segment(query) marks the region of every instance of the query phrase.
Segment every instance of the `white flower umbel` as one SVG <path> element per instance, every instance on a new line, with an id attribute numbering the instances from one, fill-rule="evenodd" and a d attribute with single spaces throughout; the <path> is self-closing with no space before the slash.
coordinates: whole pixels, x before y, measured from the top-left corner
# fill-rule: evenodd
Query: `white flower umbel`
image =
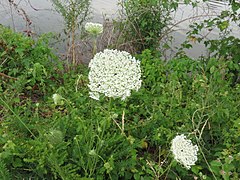
<path id="1" fill-rule="evenodd" d="M 198 147 L 197 145 L 193 145 L 191 141 L 191 140 L 186 139 L 186 136 L 182 134 L 175 137 L 172 141 L 171 151 L 172 151 L 175 160 L 183 165 L 188 169 L 193 165 L 195 165 L 196 160 L 197 162 L 197 157 Z"/>
<path id="2" fill-rule="evenodd" d="M 140 62 L 133 57 L 127 52 L 123 51 L 105 49 L 104 51 L 96 54 L 89 64 L 90 71 L 88 77 L 89 79 L 90 97 L 94 99 L 99 100 L 99 93 L 101 93 L 108 97 L 119 98 L 123 100 L 131 94 L 131 90 L 138 91 L 141 86 L 141 75 Z"/>
<path id="3" fill-rule="evenodd" d="M 85 30 L 89 33 L 94 36 L 96 36 L 102 33 L 103 31 L 103 25 L 99 23 L 95 23 L 89 22 L 85 24 Z"/>

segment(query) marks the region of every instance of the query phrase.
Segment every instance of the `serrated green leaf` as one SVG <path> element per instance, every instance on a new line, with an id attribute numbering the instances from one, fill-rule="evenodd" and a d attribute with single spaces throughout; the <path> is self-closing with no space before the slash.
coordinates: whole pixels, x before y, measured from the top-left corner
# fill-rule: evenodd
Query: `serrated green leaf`
<path id="1" fill-rule="evenodd" d="M 219 161 L 215 160 L 211 162 L 210 165 L 213 166 L 218 167 L 222 166 L 222 163 Z"/>

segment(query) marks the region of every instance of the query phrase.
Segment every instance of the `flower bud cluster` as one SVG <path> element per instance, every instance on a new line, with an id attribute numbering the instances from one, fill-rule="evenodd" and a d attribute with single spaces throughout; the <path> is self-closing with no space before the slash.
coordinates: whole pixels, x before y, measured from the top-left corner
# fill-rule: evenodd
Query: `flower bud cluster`
<path id="1" fill-rule="evenodd" d="M 95 23 L 89 22 L 85 24 L 85 30 L 92 35 L 96 36 L 102 33 L 103 31 L 103 25 L 99 23 Z"/>

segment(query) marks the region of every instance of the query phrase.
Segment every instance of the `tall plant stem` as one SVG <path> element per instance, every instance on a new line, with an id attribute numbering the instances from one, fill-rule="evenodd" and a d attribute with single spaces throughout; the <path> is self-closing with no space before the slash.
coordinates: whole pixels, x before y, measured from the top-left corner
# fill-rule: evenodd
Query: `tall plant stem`
<path id="1" fill-rule="evenodd" d="M 75 42 L 76 30 L 77 22 L 76 9 L 75 5 L 76 7 L 76 2 L 75 2 L 72 0 L 70 0 L 70 4 L 71 14 L 70 12 L 71 16 L 70 14 L 71 18 L 71 32 L 72 40 L 71 44 L 72 52 L 72 64 L 74 68 L 76 64 L 76 59 L 75 46 Z"/>
<path id="2" fill-rule="evenodd" d="M 16 31 L 14 17 L 13 17 L 12 4 L 14 2 L 9 1 L 10 11 L 11 15 L 11 19 L 13 27 L 13 30 Z"/>
<path id="3" fill-rule="evenodd" d="M 70 68 L 70 61 L 69 56 L 71 53 L 71 47 L 70 42 L 71 44 L 70 36 L 70 32 L 68 32 L 67 35 L 68 38 L 67 43 L 67 55 L 66 53 L 67 57 L 67 69 L 69 72 Z"/>
<path id="4" fill-rule="evenodd" d="M 72 63 L 74 67 L 76 64 L 76 60 L 75 45 L 75 30 L 76 32 L 75 27 L 75 22 L 73 22 L 74 26 L 73 24 L 72 31 L 72 43 L 71 41 L 72 47 Z"/>

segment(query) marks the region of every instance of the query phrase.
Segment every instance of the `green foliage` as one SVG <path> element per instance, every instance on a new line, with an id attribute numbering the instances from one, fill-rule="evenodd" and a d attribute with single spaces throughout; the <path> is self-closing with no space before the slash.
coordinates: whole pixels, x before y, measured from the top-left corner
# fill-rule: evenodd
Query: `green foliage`
<path id="1" fill-rule="evenodd" d="M 50 35 L 43 35 L 36 40 L 36 41 L 19 33 L 15 33 L 11 30 L 5 27 L 0 26 L 0 72 L 9 77 L 0 76 L 4 79 L 0 83 L 2 91 L 13 89 L 17 90 L 17 92 L 21 92 L 25 90 L 33 92 L 34 91 L 39 91 L 42 93 L 47 92 L 46 83 L 50 83 L 52 76 L 53 72 L 58 68 L 60 68 L 60 65 L 58 61 L 56 56 L 51 52 L 51 48 L 48 47 L 48 40 L 50 37 Z M 56 66 L 56 68 L 51 68 Z"/>
<path id="2" fill-rule="evenodd" d="M 134 49 L 134 52 L 140 52 L 145 49 L 149 49 L 154 50 L 160 46 L 161 40 L 169 34 L 170 30 L 169 28 L 171 24 L 172 17 L 171 13 L 177 10 L 179 2 L 178 0 L 173 0 L 169 1 L 163 0 L 164 1 L 154 0 L 128 0 L 122 2 L 121 5 L 123 10 L 121 12 L 122 17 L 121 21 L 116 24 L 121 33 L 123 39 L 120 39 L 126 43 L 130 43 L 130 47 Z M 184 2 L 185 4 L 189 4 L 196 5 L 190 0 Z"/>
<path id="3" fill-rule="evenodd" d="M 133 41 L 133 48 L 134 46 L 138 52 L 146 48 L 156 48 L 158 45 L 161 38 L 161 34 L 168 24 L 170 19 L 170 13 L 172 8 L 170 4 L 164 1 L 148 0 L 142 1 L 144 0 L 130 0 L 122 2 L 123 14 L 124 20 L 122 21 L 120 26 L 123 28 L 122 32 L 125 39 L 129 41 Z"/>
<path id="4" fill-rule="evenodd" d="M 219 152 L 214 155 L 218 157 L 217 159 L 210 162 L 210 164 L 212 171 L 216 174 L 217 178 L 226 180 L 233 179 L 239 179 L 239 168 L 238 168 L 240 164 L 240 156 L 239 152 L 236 151 L 238 150 L 229 149 L 225 149 L 221 152 Z M 233 157 L 232 155 L 233 152 Z"/>
<path id="5" fill-rule="evenodd" d="M 6 167 L 5 163 L 1 160 L 0 163 L 0 176 L 2 180 L 9 180 L 10 178 L 10 174 Z"/>
<path id="6" fill-rule="evenodd" d="M 209 179 L 214 176 L 218 178 L 237 178 L 239 173 L 239 156 L 238 151 L 240 143 L 238 139 L 239 129 L 239 85 L 232 87 L 230 80 L 226 78 L 229 74 L 228 68 L 229 64 L 224 61 L 219 61 L 214 58 L 203 61 L 195 61 L 188 58 L 175 59 L 165 63 L 148 49 L 136 57 L 141 60 L 143 83 L 141 89 L 124 102 L 118 100 L 104 98 L 99 101 L 92 100 L 88 97 L 87 78 L 87 67 L 79 67 L 80 77 L 72 72 L 64 74 L 62 83 L 59 87 L 55 87 L 57 93 L 63 97 L 64 104 L 54 105 L 51 94 L 47 92 L 45 101 L 41 101 L 37 104 L 33 103 L 31 99 L 22 102 L 21 106 L 15 106 L 10 99 L 3 98 L 6 104 L 0 111 L 4 120 L 1 124 L 1 144 L 0 155 L 14 179 L 22 177 L 61 179 L 80 179 L 84 178 L 103 179 L 154 179 L 183 177 L 191 180 L 193 175 L 200 178 L 205 177 Z M 170 143 L 173 137 L 180 133 L 191 133 L 196 144 L 202 148 L 197 165 L 192 167 L 191 171 L 187 171 L 174 162 L 170 155 Z M 16 122 L 16 117 L 20 118 L 23 123 Z M 220 164 L 215 163 L 217 159 Z"/>
<path id="7" fill-rule="evenodd" d="M 216 155 L 227 149 L 231 149 L 229 155 L 234 157 L 234 165 L 223 164 L 223 171 L 230 175 L 228 177 L 236 177 L 239 172 L 239 155 L 237 149 L 239 149 L 239 139 L 237 134 L 239 133 L 239 105 L 240 101 L 239 90 L 239 84 L 232 88 L 232 73 L 230 70 L 233 64 L 238 65 L 231 61 L 218 60 L 214 58 L 203 61 L 194 61 L 187 58 L 171 60 L 165 64 L 165 65 L 150 54 L 150 51 L 144 51 L 141 56 L 144 75 L 143 94 L 150 93 L 146 98 L 142 95 L 141 101 L 137 100 L 140 107 L 143 105 L 151 118 L 149 128 L 145 127 L 141 134 L 153 145 L 157 145 L 161 144 L 162 149 L 168 145 L 166 140 L 171 139 L 176 133 L 183 133 L 192 132 L 196 137 L 198 144 L 204 148 L 203 152 L 209 162 L 215 159 Z M 212 167 L 206 167 L 206 163 L 204 159 L 200 159 L 197 164 L 202 164 L 201 169 L 208 170 L 205 176 L 212 172 L 218 177 L 223 177 L 217 171 L 213 171 Z M 184 172 L 176 167 L 175 173 L 179 173 L 183 176 Z M 162 151 L 162 159 L 166 158 L 168 151 Z M 223 160 L 229 156 L 227 155 L 224 157 L 220 156 Z M 140 113 L 145 111 L 138 111 Z M 184 176 L 186 179 L 186 173 Z"/>
<path id="8" fill-rule="evenodd" d="M 79 26 L 81 27 L 83 22 L 84 22 L 89 14 L 89 12 L 90 8 L 89 8 L 91 0 L 72 0 L 68 1 L 64 0 L 51 0 L 53 4 L 56 9 L 62 16 L 63 17 L 66 24 L 67 30 L 70 31 L 74 28 L 74 29 L 78 27 Z"/>
<path id="9" fill-rule="evenodd" d="M 62 73 L 57 61 L 49 48 L 45 37 L 41 37 L 35 41 L 20 34 L 14 33 L 7 28 L 1 27 L 0 41 L 1 65 L 0 69 L 2 74 L 0 84 L 0 175 L 6 179 L 121 179 L 212 179 L 239 179 L 240 169 L 240 142 L 239 138 L 240 128 L 240 114 L 239 110 L 240 100 L 240 85 L 236 79 L 239 75 L 239 64 L 238 39 L 230 37 L 220 41 L 212 41 L 208 44 L 214 54 L 213 57 L 197 60 L 193 60 L 187 57 L 173 59 L 166 62 L 162 61 L 158 52 L 147 49 L 135 56 L 141 61 L 142 79 L 142 86 L 138 92 L 134 92 L 125 102 L 118 99 L 103 98 L 98 101 L 89 98 L 88 79 L 88 68 L 82 65 L 67 73 Z M 188 134 L 192 140 L 199 148 L 198 161 L 190 170 L 186 170 L 174 161 L 170 148 L 172 139 L 178 134 Z M 160 7 L 166 8 L 169 12 L 178 6 L 165 1 L 127 1 L 125 6 L 137 13 L 138 8 L 153 8 L 161 3 Z M 140 50 L 147 46 L 154 50 L 156 44 L 150 38 L 142 44 L 136 44 Z M 150 32 L 153 30 L 151 37 L 158 37 L 157 30 L 149 28 L 143 23 L 140 27 Z M 55 93 L 61 96 L 61 103 L 55 104 L 51 96 Z M 150 11 L 146 11 L 142 18 L 147 22 Z M 153 7 L 148 6 L 149 2 Z"/>
<path id="10" fill-rule="evenodd" d="M 1 34 L 0 38 L 1 48 L 1 70 L 9 75 L 16 76 L 17 76 L 24 73 L 22 72 L 27 70 L 25 69 L 29 69 L 36 63 L 42 64 L 43 66 L 47 66 L 53 60 L 57 58 L 51 52 L 51 48 L 47 47 L 48 41 L 49 36 L 44 35 L 46 36 L 39 37 L 37 41 L 35 41 L 31 38 L 24 36 L 20 33 L 16 33 L 6 27 L 0 26 L 0 30 Z"/>
<path id="11" fill-rule="evenodd" d="M 232 73 L 230 74 L 229 72 L 229 76 L 228 78 L 232 80 L 232 85 L 239 83 L 240 79 L 239 73 L 240 71 L 240 54 L 239 50 L 240 44 L 240 39 L 236 38 L 232 36 L 228 36 L 230 37 L 226 37 L 219 40 L 210 40 L 205 42 L 205 45 L 210 47 L 209 48 L 210 52 L 212 52 L 213 56 L 217 57 L 218 59 L 226 61 L 226 63 L 228 67 L 228 71 Z"/>

